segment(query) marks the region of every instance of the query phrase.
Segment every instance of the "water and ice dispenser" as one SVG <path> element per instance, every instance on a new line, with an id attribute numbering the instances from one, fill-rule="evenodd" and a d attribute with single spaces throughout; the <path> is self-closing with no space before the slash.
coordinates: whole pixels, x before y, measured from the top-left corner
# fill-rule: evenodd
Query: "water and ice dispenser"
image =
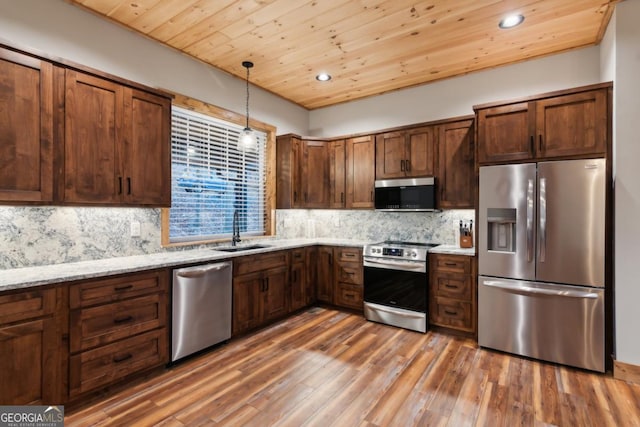
<path id="1" fill-rule="evenodd" d="M 516 209 L 502 208 L 487 208 L 487 251 L 516 252 Z"/>

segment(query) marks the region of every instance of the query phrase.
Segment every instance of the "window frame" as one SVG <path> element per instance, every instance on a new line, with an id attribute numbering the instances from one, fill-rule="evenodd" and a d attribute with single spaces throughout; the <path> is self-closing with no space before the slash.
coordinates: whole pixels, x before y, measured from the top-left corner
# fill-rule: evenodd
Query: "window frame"
<path id="1" fill-rule="evenodd" d="M 247 236 L 247 240 L 257 239 L 274 236 L 275 232 L 276 181 L 276 127 L 260 121 L 250 118 L 249 123 L 251 128 L 264 132 L 266 136 L 265 171 L 265 199 L 264 236 Z M 174 98 L 172 104 L 174 106 L 194 111 L 221 120 L 242 126 L 246 126 L 246 116 L 179 94 L 173 94 Z M 207 240 L 195 240 L 175 242 L 170 242 L 169 229 L 169 222 L 170 208 L 161 208 L 161 247 L 169 247 L 190 246 L 211 243 L 230 242 L 229 237 Z"/>

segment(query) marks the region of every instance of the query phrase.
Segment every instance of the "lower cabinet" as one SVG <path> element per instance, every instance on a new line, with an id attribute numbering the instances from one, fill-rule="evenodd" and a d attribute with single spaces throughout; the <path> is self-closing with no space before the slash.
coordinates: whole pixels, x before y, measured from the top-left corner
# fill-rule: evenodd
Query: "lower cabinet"
<path id="1" fill-rule="evenodd" d="M 293 249 L 291 253 L 290 286 L 290 300 L 289 311 L 292 312 L 302 308 L 311 304 L 315 301 L 315 293 L 313 285 L 315 281 L 315 270 L 312 264 L 312 260 L 315 260 L 316 248 L 312 247 Z"/>
<path id="2" fill-rule="evenodd" d="M 269 321 L 286 315 L 289 311 L 289 294 L 290 290 L 289 277 L 289 251 L 279 251 L 260 255 L 243 257 L 234 259 L 233 296 L 233 322 L 232 331 L 234 335 L 242 333 L 257 327 Z"/>
<path id="3" fill-rule="evenodd" d="M 40 289 L 4 294 L 0 295 L 0 355 L 2 366 L 0 370 L 0 402 L 4 405 L 20 405 L 31 404 L 44 405 L 64 403 L 66 397 L 65 362 L 66 353 L 62 341 L 63 332 L 62 311 L 56 307 L 62 299 L 57 297 L 58 289 Z"/>
<path id="4" fill-rule="evenodd" d="M 317 263 L 317 300 L 329 304 L 359 310 L 363 310 L 363 280 L 362 247 L 339 247 L 319 246 L 318 250 Z"/>
<path id="5" fill-rule="evenodd" d="M 476 320 L 477 314 L 475 258 L 462 255 L 436 254 L 429 254 L 430 279 L 429 310 L 430 323 L 436 325 L 468 333 L 476 334 Z"/>
<path id="6" fill-rule="evenodd" d="M 169 273 L 166 269 L 91 281 L 70 285 L 69 290 L 70 311 L 69 346 L 71 355 L 69 362 L 69 395 L 70 401 L 84 393 L 101 388 L 116 382 L 132 374 L 160 366 L 168 362 L 168 332 L 167 327 L 168 305 L 167 300 Z"/>

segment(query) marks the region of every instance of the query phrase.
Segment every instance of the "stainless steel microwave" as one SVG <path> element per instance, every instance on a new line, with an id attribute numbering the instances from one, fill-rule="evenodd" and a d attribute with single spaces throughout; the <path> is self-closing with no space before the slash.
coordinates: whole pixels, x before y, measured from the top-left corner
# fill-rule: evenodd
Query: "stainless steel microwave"
<path id="1" fill-rule="evenodd" d="M 436 191 L 434 177 L 424 177 L 422 178 L 412 178 L 380 180 L 375 180 L 375 209 L 381 211 L 436 211 L 435 198 Z"/>

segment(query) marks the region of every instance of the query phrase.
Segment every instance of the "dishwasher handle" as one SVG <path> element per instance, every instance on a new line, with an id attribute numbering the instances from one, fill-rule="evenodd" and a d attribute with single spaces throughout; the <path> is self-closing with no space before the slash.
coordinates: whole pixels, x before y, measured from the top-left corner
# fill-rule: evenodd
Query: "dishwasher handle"
<path id="1" fill-rule="evenodd" d="M 233 263 L 229 262 L 224 262 L 222 263 L 210 264 L 199 266 L 176 270 L 175 274 L 177 277 L 192 278 L 198 278 L 202 277 L 211 272 L 220 271 L 231 267 Z"/>

